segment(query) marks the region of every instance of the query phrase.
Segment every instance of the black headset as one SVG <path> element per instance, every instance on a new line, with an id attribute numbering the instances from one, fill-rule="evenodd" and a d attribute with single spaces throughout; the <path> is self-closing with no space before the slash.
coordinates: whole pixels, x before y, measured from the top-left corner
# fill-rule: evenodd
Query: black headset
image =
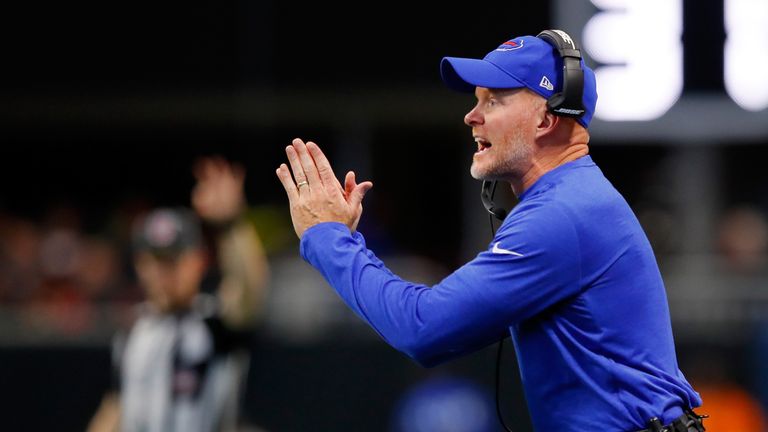
<path id="1" fill-rule="evenodd" d="M 536 36 L 544 40 L 555 48 L 563 60 L 563 84 L 562 91 L 554 94 L 547 101 L 547 108 L 556 115 L 575 118 L 583 116 L 586 111 L 583 102 L 584 73 L 581 64 L 582 57 L 579 49 L 571 37 L 565 32 L 561 30 L 544 30 Z"/>
<path id="2" fill-rule="evenodd" d="M 562 90 L 549 97 L 546 103 L 548 110 L 556 115 L 565 117 L 576 118 L 583 116 L 586 111 L 583 102 L 584 74 L 581 64 L 582 57 L 579 49 L 571 37 L 565 31 L 552 29 L 540 32 L 537 37 L 549 43 L 559 54 L 563 61 L 563 81 Z M 503 221 L 507 215 L 507 211 L 495 205 L 493 201 L 493 197 L 496 187 L 496 181 L 483 181 L 481 192 L 481 199 L 484 206 L 489 213 L 496 218 Z"/>

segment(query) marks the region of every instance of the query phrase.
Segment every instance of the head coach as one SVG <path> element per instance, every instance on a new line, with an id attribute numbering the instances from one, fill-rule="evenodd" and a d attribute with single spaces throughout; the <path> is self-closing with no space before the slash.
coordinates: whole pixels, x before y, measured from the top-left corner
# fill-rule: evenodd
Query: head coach
<path id="1" fill-rule="evenodd" d="M 283 163 L 276 172 L 289 197 L 291 214 L 303 257 L 319 270 L 344 301 L 388 343 L 428 367 L 477 350 L 512 334 L 532 421 L 537 431 L 703 431 L 701 417 L 691 410 L 702 402 L 678 368 L 664 285 L 651 246 L 631 208 L 588 155 L 589 125 L 598 98 L 594 73 L 585 65 L 573 40 L 561 30 L 547 30 L 536 36 L 521 36 L 505 42 L 481 59 L 443 58 L 441 75 L 448 88 L 475 93 L 476 104 L 464 118 L 477 145 L 470 172 L 475 179 L 508 183 L 520 201 L 508 216 L 487 201 L 488 210 L 504 220 L 487 249 L 433 287 L 408 282 L 391 273 L 366 245 L 363 235 L 355 230 L 361 215 L 363 195 L 373 186 L 371 182 L 357 183 L 354 173 L 349 171 L 342 186 L 317 144 L 296 139 L 286 150 L 290 168 Z"/>

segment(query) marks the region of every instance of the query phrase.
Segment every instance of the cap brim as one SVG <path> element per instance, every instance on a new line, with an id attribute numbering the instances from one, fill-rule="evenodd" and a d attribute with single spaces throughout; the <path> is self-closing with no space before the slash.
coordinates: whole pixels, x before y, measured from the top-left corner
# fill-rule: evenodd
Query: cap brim
<path id="1" fill-rule="evenodd" d="M 476 59 L 448 57 L 444 57 L 441 62 L 441 75 L 444 82 L 451 89 L 464 92 L 474 92 L 475 87 L 498 88 L 516 88 L 525 87 L 525 85 L 512 76 L 506 73 L 489 61 Z"/>

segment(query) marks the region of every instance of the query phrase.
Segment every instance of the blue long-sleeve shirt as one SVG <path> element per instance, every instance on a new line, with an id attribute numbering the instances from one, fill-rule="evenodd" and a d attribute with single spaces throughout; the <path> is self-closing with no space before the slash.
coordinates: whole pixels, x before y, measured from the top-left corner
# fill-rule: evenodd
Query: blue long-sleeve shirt
<path id="1" fill-rule="evenodd" d="M 701 400 L 678 369 L 664 285 L 650 245 L 630 207 L 587 155 L 548 172 L 520 196 L 518 204 L 503 223 L 487 249 L 433 287 L 408 282 L 394 275 L 366 246 L 363 236 L 339 223 L 322 223 L 309 228 L 301 238 L 301 255 L 321 272 L 346 303 L 390 344 L 427 367 L 487 346 L 511 331 L 533 424 L 538 431 L 625 431 L 643 429 L 649 418 L 657 416 L 666 424 L 682 414 L 683 408 L 700 406 Z"/>

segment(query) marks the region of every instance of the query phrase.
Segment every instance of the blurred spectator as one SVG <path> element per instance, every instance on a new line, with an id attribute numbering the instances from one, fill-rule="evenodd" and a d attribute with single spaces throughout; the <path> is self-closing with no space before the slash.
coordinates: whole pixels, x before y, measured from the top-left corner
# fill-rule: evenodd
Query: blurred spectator
<path id="1" fill-rule="evenodd" d="M 77 281 L 77 272 L 84 265 L 81 254 L 82 236 L 78 225 L 68 223 L 51 225 L 44 234 L 40 249 L 40 259 L 41 281 L 34 298 L 34 302 L 26 312 L 26 319 L 30 325 L 35 325 L 39 329 L 53 329 L 57 332 L 65 334 L 78 334 L 84 332 L 91 322 L 92 306 Z"/>
<path id="2" fill-rule="evenodd" d="M 126 432 L 229 431 L 236 427 L 242 382 L 253 325 L 258 317 L 266 293 L 267 265 L 256 231 L 244 218 L 245 202 L 243 191 L 244 171 L 218 157 L 201 160 L 194 170 L 197 183 L 192 194 L 192 203 L 197 215 L 186 209 L 156 209 L 138 221 L 134 233 L 134 262 L 139 280 L 146 293 L 147 302 L 141 308 L 135 323 L 126 336 L 117 336 L 115 347 L 115 386 L 105 397 L 89 428 L 93 432 L 119 430 Z M 198 216 L 215 230 L 216 257 L 221 277 L 213 296 L 203 293 L 201 287 L 210 265 L 203 238 Z"/>
<path id="3" fill-rule="evenodd" d="M 24 301 L 29 299 L 39 285 L 39 279 L 40 275 L 39 262 L 41 240 L 41 234 L 37 226 L 29 221 L 3 214 L 0 218 L 0 299 L 3 303 Z"/>
<path id="4" fill-rule="evenodd" d="M 3 235 L 0 244 L 0 266 L 3 270 L 0 279 L 0 298 L 15 303 L 4 316 L 6 325 L 15 318 L 27 337 L 72 338 L 82 338 L 91 336 L 105 327 L 109 327 L 112 321 L 103 322 L 101 315 L 105 315 L 95 302 L 110 301 L 123 297 L 126 285 L 124 275 L 120 268 L 120 260 L 115 244 L 102 236 L 86 235 L 82 232 L 79 210 L 67 205 L 55 205 L 47 211 L 42 226 L 24 219 L 5 217 L 0 225 Z M 13 335 L 13 325 L 2 329 Z M 121 314 L 105 314 L 117 320 Z"/>
<path id="5" fill-rule="evenodd" d="M 97 237 L 86 237 L 81 240 L 79 253 L 82 264 L 78 267 L 75 277 L 78 284 L 86 296 L 92 301 L 101 302 L 120 299 L 122 287 L 122 271 L 119 253 L 112 243 Z"/>
<path id="6" fill-rule="evenodd" d="M 764 215 L 756 208 L 749 206 L 740 206 L 729 209 L 722 218 L 719 224 L 716 241 L 717 250 L 725 260 L 725 263 L 729 270 L 739 272 L 750 273 L 766 269 L 766 255 L 768 251 L 768 223 Z"/>

